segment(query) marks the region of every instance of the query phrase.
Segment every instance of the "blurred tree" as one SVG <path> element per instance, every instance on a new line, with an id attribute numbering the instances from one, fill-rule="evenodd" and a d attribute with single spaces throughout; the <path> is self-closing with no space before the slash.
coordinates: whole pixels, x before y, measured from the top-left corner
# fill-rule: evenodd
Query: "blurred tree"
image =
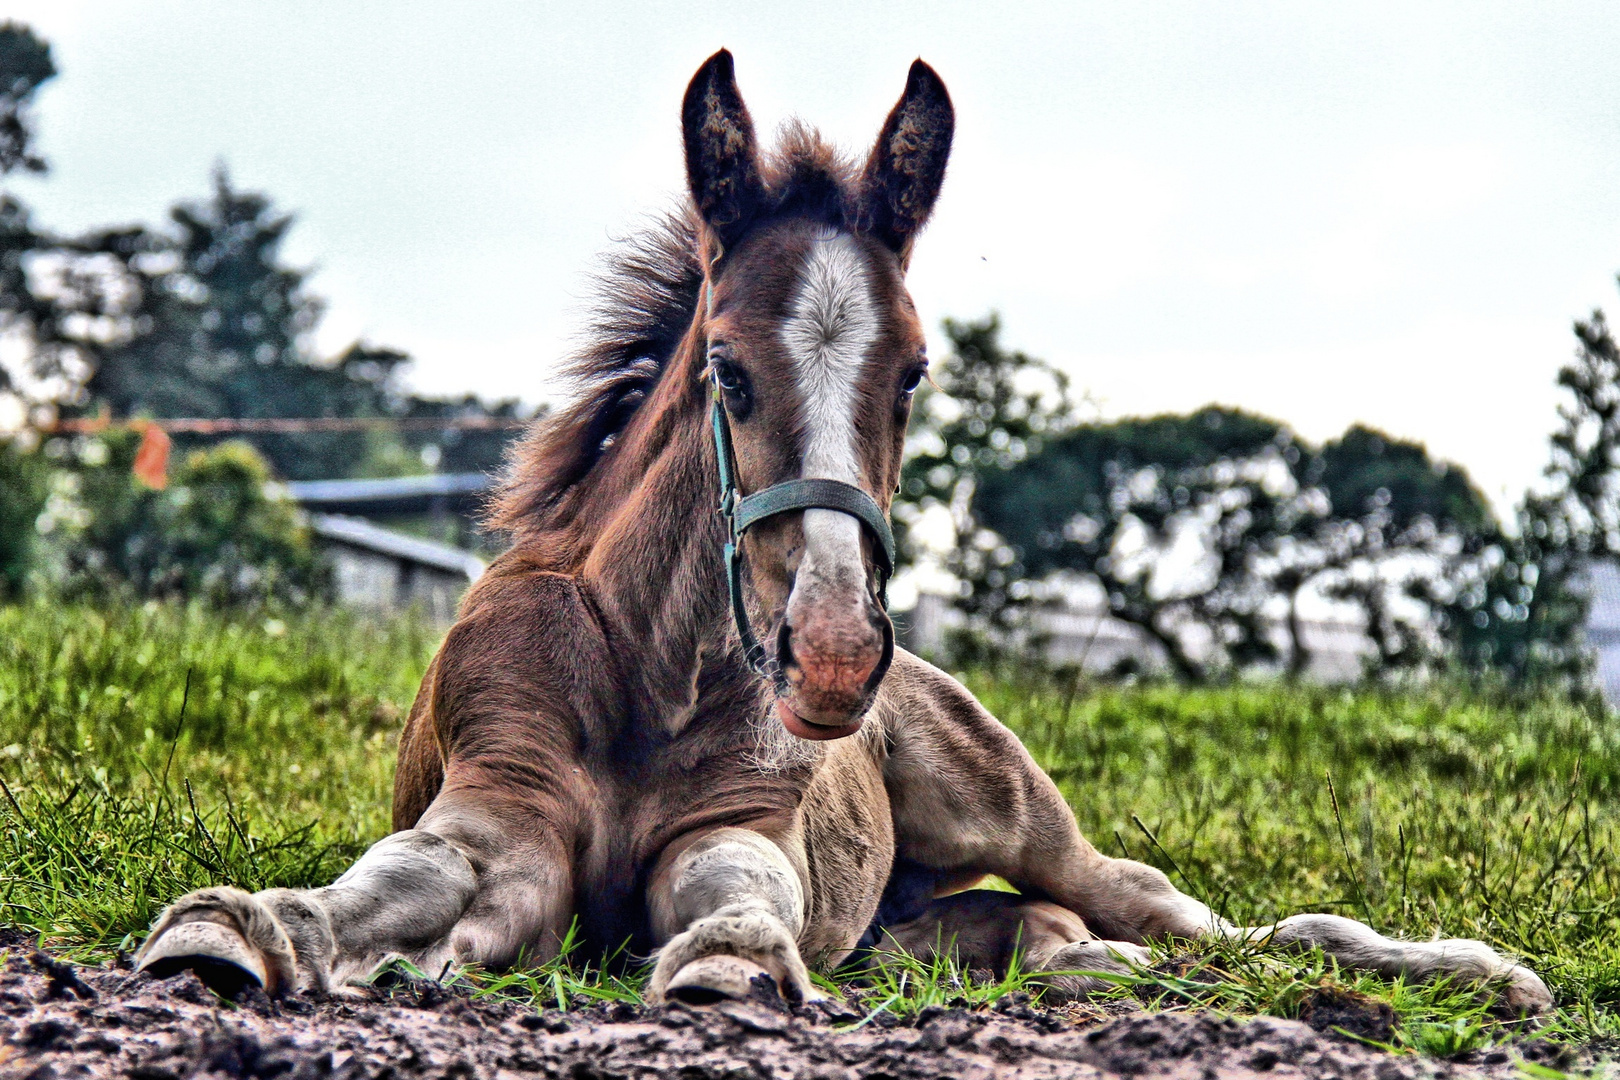
<path id="1" fill-rule="evenodd" d="M 80 307 L 112 316 L 113 333 L 88 328 L 79 341 L 91 358 L 82 398 L 86 409 L 108 409 L 114 416 L 275 418 L 390 416 L 401 396 L 395 373 L 409 359 L 399 352 L 356 345 L 329 364 L 313 363 L 306 340 L 321 316 L 321 303 L 306 292 L 304 271 L 285 265 L 280 250 L 293 218 L 275 211 L 265 196 L 237 190 L 220 167 L 210 200 L 179 204 L 173 212 L 174 234 L 112 229 L 83 238 L 79 245 L 85 256 L 72 268 L 87 282 L 82 289 L 57 288 Z M 365 438 L 359 433 L 302 433 L 295 435 L 256 435 L 249 438 L 281 476 L 297 479 L 343 475 L 365 456 Z"/>
<path id="2" fill-rule="evenodd" d="M 1354 602 L 1366 619 L 1366 632 L 1374 648 L 1373 667 L 1386 671 L 1431 666 L 1441 661 L 1446 650 L 1447 611 L 1459 590 L 1459 581 L 1474 576 L 1488 548 L 1502 536 L 1490 506 L 1462 468 L 1431 458 L 1422 444 L 1400 440 L 1362 425 L 1355 425 L 1313 455 L 1305 473 L 1325 494 L 1333 512 L 1316 525 L 1305 563 L 1318 562 L 1298 586 L 1317 584 L 1329 598 Z M 1307 657 L 1296 636 L 1293 671 L 1305 670 L 1297 662 Z"/>
<path id="3" fill-rule="evenodd" d="M 1593 658 L 1583 636 L 1590 608 L 1593 564 L 1620 560 L 1620 352 L 1601 309 L 1574 325 L 1577 347 L 1574 360 L 1559 371 L 1557 382 L 1569 395 L 1559 410 L 1560 426 L 1550 437 L 1551 457 L 1543 490 L 1528 492 L 1519 509 L 1517 535 L 1500 537 L 1488 552 L 1489 559 L 1453 598 L 1447 630 L 1463 663 L 1472 670 L 1497 673 L 1516 685 L 1555 684 L 1578 694 L 1589 692 Z"/>
<path id="4" fill-rule="evenodd" d="M 416 397 L 405 391 L 400 377 L 410 358 L 400 351 L 357 343 L 330 361 L 315 358 L 308 341 L 323 306 L 306 288 L 306 272 L 286 265 L 280 250 L 292 221 L 261 194 L 239 191 L 220 168 L 211 198 L 175 207 L 172 233 L 137 227 L 100 230 L 72 240 L 32 246 L 15 317 L 31 326 L 35 374 L 57 388 L 57 401 L 70 411 L 114 417 L 285 418 L 367 418 L 516 416 L 516 401 L 489 406 L 470 396 L 455 402 Z M 464 440 L 455 431 L 400 432 L 384 425 L 367 432 L 256 433 L 245 436 L 285 479 L 308 479 L 427 471 L 423 454 L 471 471 L 494 471 L 514 430 L 479 432 Z M 179 435 L 181 449 L 208 443 L 207 437 Z"/>
<path id="5" fill-rule="evenodd" d="M 921 400 L 895 517 L 905 533 L 934 508 L 948 509 L 956 540 L 940 561 L 958 580 L 956 603 L 970 629 L 1008 643 L 1028 634 L 1028 612 L 1040 598 L 1080 580 L 1100 589 L 1111 614 L 1157 642 L 1177 676 L 1197 681 L 1219 671 L 1283 662 L 1290 674 L 1303 674 L 1310 660 L 1298 604 L 1311 589 L 1361 609 L 1381 666 L 1435 662 L 1442 643 L 1436 631 L 1463 575 L 1498 532 L 1487 504 L 1460 469 L 1430 459 L 1423 447 L 1359 426 L 1316 450 L 1275 421 L 1227 408 L 1104 423 L 1077 423 L 1066 382 L 1044 362 L 1001 347 L 994 317 L 974 323 L 946 323 L 953 351 L 935 370 L 937 389 Z M 906 556 L 915 561 L 924 553 L 907 541 Z"/>
<path id="6" fill-rule="evenodd" d="M 1022 613 L 1034 598 L 1026 570 L 1002 538 L 979 524 L 971 510 L 979 481 L 986 474 L 1003 471 L 1040 452 L 1046 440 L 1073 425 L 1073 409 L 1066 376 L 1034 357 L 1001 348 L 999 316 L 992 314 L 976 321 L 946 320 L 943 327 L 952 352 L 930 366 L 930 379 L 918 401 L 893 519 L 902 563 L 915 565 L 924 555 L 914 531 L 929 510 L 948 512 L 953 539 L 940 562 L 958 581 L 956 607 L 966 615 L 973 635 L 999 642 L 1023 625 Z"/>
<path id="7" fill-rule="evenodd" d="M 1301 457 L 1290 432 L 1277 423 L 1239 411 L 1211 406 L 1187 417 L 1165 416 L 1080 426 L 1058 437 L 1024 463 L 984 479 L 973 507 L 985 526 L 1004 537 L 1028 572 L 1039 577 L 1068 573 L 1101 587 L 1111 616 L 1135 626 L 1160 646 L 1176 675 L 1191 682 L 1201 680 L 1222 664 L 1244 665 L 1276 659 L 1277 650 L 1264 625 L 1263 610 L 1272 592 L 1258 562 L 1279 535 L 1290 535 L 1317 510 L 1293 474 Z"/>
<path id="8" fill-rule="evenodd" d="M 19 169 L 37 173 L 46 170 L 46 162 L 33 151 L 29 110 L 34 92 L 57 73 L 48 46 L 26 26 L 10 21 L 0 24 L 0 177 Z M 28 256 L 49 242 L 34 230 L 28 209 L 9 193 L 0 193 L 0 332 L 31 332 L 35 321 L 50 316 L 49 305 L 41 305 L 28 286 L 25 267 Z M 12 374 L 0 365 L 0 395 L 13 391 Z"/>
<path id="9" fill-rule="evenodd" d="M 289 418 L 516 417 L 515 400 L 488 406 L 474 397 L 448 401 L 411 396 L 400 383 L 405 353 L 358 343 L 330 361 L 314 356 L 308 340 L 323 307 L 307 288 L 307 271 L 287 265 L 280 249 L 293 221 L 262 194 L 239 190 L 222 167 L 216 170 L 211 197 L 175 206 L 169 231 L 134 226 L 94 230 L 76 239 L 55 236 L 37 228 L 24 204 L 0 194 L 0 331 L 22 345 L 33 380 L 19 384 L 0 367 L 0 392 L 49 412 L 109 413 L 114 417 Z M 393 430 L 383 426 L 371 432 L 256 434 L 249 438 L 282 477 L 301 479 L 344 476 L 367 471 L 422 471 L 432 463 L 452 470 L 495 471 L 515 431 Z M 0 23 L 0 173 L 44 170 L 45 162 L 34 150 L 29 105 L 36 89 L 56 74 L 49 46 L 24 25 Z M 182 449 L 205 440 L 181 436 Z"/>
<path id="10" fill-rule="evenodd" d="M 35 555 L 37 536 L 36 522 L 45 505 L 48 473 L 43 456 L 37 450 L 21 445 L 15 440 L 0 440 L 0 602 L 15 599 L 23 592 Z"/>
<path id="11" fill-rule="evenodd" d="M 0 176 L 19 168 L 34 172 L 44 172 L 47 164 L 31 149 L 33 134 L 29 113 L 32 96 L 39 87 L 57 74 L 48 43 L 37 37 L 28 26 L 12 21 L 0 23 Z"/>

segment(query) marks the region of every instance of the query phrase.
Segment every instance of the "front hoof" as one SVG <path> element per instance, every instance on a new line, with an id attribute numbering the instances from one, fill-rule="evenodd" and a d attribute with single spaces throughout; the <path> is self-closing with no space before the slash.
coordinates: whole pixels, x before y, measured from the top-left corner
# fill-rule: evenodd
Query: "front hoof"
<path id="1" fill-rule="evenodd" d="M 711 955 L 692 961 L 679 970 L 664 989 L 665 1000 L 699 1006 L 716 1004 L 722 1001 L 747 999 L 754 992 L 756 980 L 762 977 L 769 980 L 772 987 L 776 989 L 776 981 L 765 968 L 748 960 L 726 955 Z"/>
<path id="2" fill-rule="evenodd" d="M 194 971 L 203 982 L 222 996 L 233 998 L 249 986 L 265 988 L 271 985 L 271 978 L 262 960 L 234 928 L 211 921 L 196 920 L 173 926 L 143 954 L 137 970 L 160 980 L 169 978 L 188 969 Z"/>
<path id="3" fill-rule="evenodd" d="M 671 999 L 693 1004 L 709 1004 L 722 1000 L 741 1000 L 753 994 L 752 980 L 767 974 L 783 1000 L 793 1005 L 823 997 L 812 984 L 793 937 L 782 922 L 769 912 L 744 909 L 725 910 L 695 923 L 662 946 L 648 989 L 648 999 L 656 1003 Z"/>
<path id="4" fill-rule="evenodd" d="M 218 888 L 192 893 L 163 912 L 136 959 L 136 971 L 162 980 L 191 969 L 209 987 L 224 997 L 234 997 L 249 986 L 257 986 L 273 997 L 291 990 L 294 984 L 294 960 L 291 942 L 272 914 L 251 895 L 233 888 Z"/>

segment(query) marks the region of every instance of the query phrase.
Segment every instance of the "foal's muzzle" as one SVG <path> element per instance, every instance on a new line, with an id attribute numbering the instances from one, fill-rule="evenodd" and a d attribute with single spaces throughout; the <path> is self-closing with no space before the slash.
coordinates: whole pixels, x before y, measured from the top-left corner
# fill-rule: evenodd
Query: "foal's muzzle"
<path id="1" fill-rule="evenodd" d="M 845 737 L 858 731 L 893 658 L 894 628 L 884 611 L 866 595 L 863 604 L 854 605 L 823 602 L 790 603 L 777 635 L 775 661 L 782 676 L 775 705 L 780 720 L 792 735 L 817 742 Z"/>

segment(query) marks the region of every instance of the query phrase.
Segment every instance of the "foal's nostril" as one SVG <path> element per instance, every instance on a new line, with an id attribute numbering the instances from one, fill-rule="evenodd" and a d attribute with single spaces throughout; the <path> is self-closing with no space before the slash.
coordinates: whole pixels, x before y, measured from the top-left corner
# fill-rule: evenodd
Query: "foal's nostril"
<path id="1" fill-rule="evenodd" d="M 784 617 L 778 630 L 775 655 L 778 669 L 785 672 L 794 662 L 794 658 L 791 645 L 792 628 L 788 620 Z"/>

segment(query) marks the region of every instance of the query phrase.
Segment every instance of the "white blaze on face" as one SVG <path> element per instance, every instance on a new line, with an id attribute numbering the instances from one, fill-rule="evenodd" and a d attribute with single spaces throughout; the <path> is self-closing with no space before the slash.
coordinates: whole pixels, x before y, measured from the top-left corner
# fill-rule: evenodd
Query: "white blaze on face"
<path id="1" fill-rule="evenodd" d="M 855 418 L 860 379 L 868 352 L 879 334 L 877 307 L 864 255 L 852 236 L 826 231 L 811 242 L 791 313 L 782 329 L 783 340 L 794 362 L 802 406 L 803 448 L 802 475 L 807 478 L 830 478 L 861 487 Z M 859 520 L 839 511 L 812 509 L 804 512 L 805 555 L 799 570 L 800 581 L 855 585 L 864 581 Z"/>

